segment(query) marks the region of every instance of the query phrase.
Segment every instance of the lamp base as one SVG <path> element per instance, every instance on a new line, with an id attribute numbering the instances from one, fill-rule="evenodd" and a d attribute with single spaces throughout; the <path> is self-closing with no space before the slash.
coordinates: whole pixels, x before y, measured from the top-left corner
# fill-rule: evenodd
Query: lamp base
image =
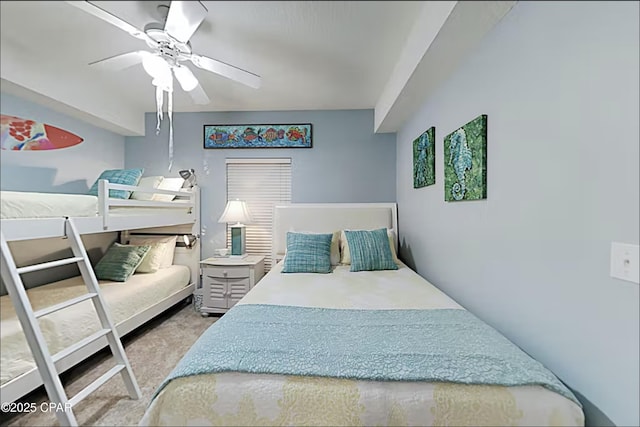
<path id="1" fill-rule="evenodd" d="M 230 227 L 231 235 L 231 251 L 230 258 L 242 258 L 246 256 L 246 248 L 245 244 L 246 240 L 245 233 L 245 229 L 244 225 L 240 226 L 235 225 Z"/>

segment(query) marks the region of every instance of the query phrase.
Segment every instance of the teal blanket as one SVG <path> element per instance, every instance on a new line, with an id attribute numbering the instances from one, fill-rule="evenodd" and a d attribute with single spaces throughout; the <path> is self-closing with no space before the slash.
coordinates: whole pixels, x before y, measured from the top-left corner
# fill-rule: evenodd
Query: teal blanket
<path id="1" fill-rule="evenodd" d="M 379 381 L 417 381 L 501 385 L 508 386 L 541 385 L 570 399 L 580 405 L 574 395 L 548 370 L 492 328 L 467 311 L 454 309 L 418 310 L 364 310 L 315 308 L 269 305 L 240 305 L 234 307 L 203 334 L 159 387 L 156 394 L 172 379 L 200 374 L 234 372 L 330 377 Z"/>

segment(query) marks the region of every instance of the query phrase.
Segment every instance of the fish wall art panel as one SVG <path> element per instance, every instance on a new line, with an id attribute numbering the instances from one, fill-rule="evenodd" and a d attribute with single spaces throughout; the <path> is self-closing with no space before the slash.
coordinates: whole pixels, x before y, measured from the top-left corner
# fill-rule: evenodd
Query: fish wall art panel
<path id="1" fill-rule="evenodd" d="M 32 120 L 2 114 L 0 117 L 0 148 L 3 150 L 22 151 L 31 150 L 50 150 L 70 147 L 81 143 L 83 139 L 75 134 L 48 124 L 42 123 Z"/>
<path id="2" fill-rule="evenodd" d="M 487 115 L 481 115 L 445 137 L 444 142 L 444 167 L 445 183 L 444 188 L 446 201 L 478 200 L 487 198 Z"/>
<path id="3" fill-rule="evenodd" d="M 204 125 L 204 149 L 227 148 L 312 148 L 312 124 L 276 124 L 268 125 L 248 124 L 246 125 Z"/>
<path id="4" fill-rule="evenodd" d="M 431 127 L 413 141 L 413 188 L 419 188 L 435 184 L 435 127 Z"/>

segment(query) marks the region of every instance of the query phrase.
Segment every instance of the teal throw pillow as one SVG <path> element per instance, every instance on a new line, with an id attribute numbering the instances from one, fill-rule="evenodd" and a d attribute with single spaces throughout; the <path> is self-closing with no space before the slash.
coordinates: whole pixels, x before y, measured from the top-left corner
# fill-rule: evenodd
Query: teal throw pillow
<path id="1" fill-rule="evenodd" d="M 144 257 L 152 246 L 146 245 L 133 246 L 127 245 L 122 245 L 116 242 L 110 247 L 102 258 L 97 264 L 94 269 L 96 276 L 99 280 L 108 280 L 120 282 L 124 282 L 128 280 L 143 260 Z"/>
<path id="2" fill-rule="evenodd" d="M 111 183 L 136 186 L 138 183 L 143 173 L 144 169 L 117 169 L 113 170 L 104 170 L 99 177 L 91 187 L 88 193 L 90 195 L 98 196 L 98 186 L 100 180 L 105 179 Z M 131 192 L 126 190 L 109 190 L 109 198 L 126 199 L 130 197 Z"/>
<path id="3" fill-rule="evenodd" d="M 331 273 L 331 248 L 332 234 L 312 234 L 288 232 L 286 240 L 287 242 L 287 249 L 282 272 L 285 273 Z"/>
<path id="4" fill-rule="evenodd" d="M 345 230 L 348 245 L 351 258 L 350 272 L 381 270 L 397 270 L 398 266 L 394 262 L 386 228 L 376 230 L 361 230 L 351 231 Z"/>

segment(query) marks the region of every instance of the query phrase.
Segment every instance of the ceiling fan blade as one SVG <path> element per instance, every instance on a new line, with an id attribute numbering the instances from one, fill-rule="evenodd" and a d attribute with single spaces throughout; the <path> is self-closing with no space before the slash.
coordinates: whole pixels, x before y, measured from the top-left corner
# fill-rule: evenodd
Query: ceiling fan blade
<path id="1" fill-rule="evenodd" d="M 131 52 L 117 55 L 110 57 L 97 61 L 90 63 L 89 65 L 98 67 L 103 68 L 110 71 L 120 71 L 135 65 L 141 63 L 144 57 L 148 52 L 144 51 L 135 51 Z"/>
<path id="2" fill-rule="evenodd" d="M 145 41 L 151 45 L 155 45 L 157 43 L 149 37 L 145 32 L 140 30 L 128 23 L 97 6 L 87 1 L 67 1 L 67 3 L 80 9 L 124 31 L 137 38 Z"/>
<path id="3" fill-rule="evenodd" d="M 202 55 L 192 54 L 189 59 L 193 64 L 202 69 L 218 74 L 256 89 L 260 87 L 261 83 L 261 77 L 257 75 L 231 65 L 225 63 Z"/>
<path id="4" fill-rule="evenodd" d="M 182 43 L 186 43 L 191 37 L 205 18 L 208 12 L 205 6 L 199 1 L 172 1 L 168 13 L 164 29 L 168 34 Z"/>
<path id="5" fill-rule="evenodd" d="M 211 102 L 209 98 L 204 90 L 199 83 L 194 89 L 188 92 L 187 92 L 196 104 L 203 105 L 207 105 Z"/>

